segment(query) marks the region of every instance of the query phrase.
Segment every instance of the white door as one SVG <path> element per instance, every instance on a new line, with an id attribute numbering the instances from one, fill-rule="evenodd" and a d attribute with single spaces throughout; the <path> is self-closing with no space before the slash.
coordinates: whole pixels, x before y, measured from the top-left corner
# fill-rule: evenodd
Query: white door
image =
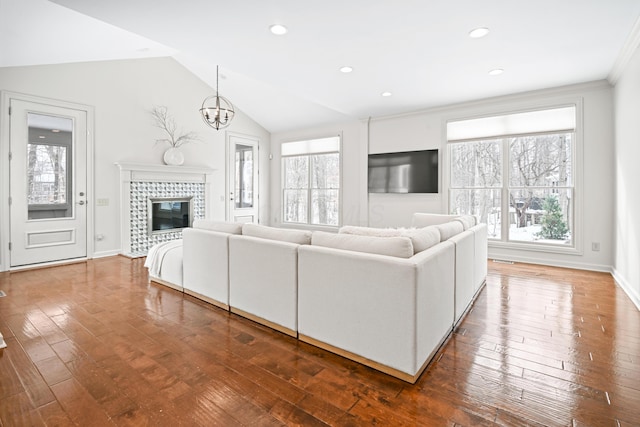
<path id="1" fill-rule="evenodd" d="M 48 104 L 16 99 L 10 99 L 10 218 L 11 236 L 10 264 L 13 267 L 87 257 L 87 155 L 87 112 Z"/>
<path id="2" fill-rule="evenodd" d="M 229 220 L 237 222 L 258 222 L 259 192 L 258 179 L 258 167 L 259 161 L 258 152 L 259 140 L 248 137 L 230 134 L 228 151 L 229 155 L 228 161 L 229 181 Z"/>

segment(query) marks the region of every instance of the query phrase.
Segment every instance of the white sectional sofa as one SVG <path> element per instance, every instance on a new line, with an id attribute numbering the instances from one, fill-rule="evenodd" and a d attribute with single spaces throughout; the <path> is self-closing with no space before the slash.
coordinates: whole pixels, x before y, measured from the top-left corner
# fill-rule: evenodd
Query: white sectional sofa
<path id="1" fill-rule="evenodd" d="M 184 292 L 317 346 L 331 351 L 412 383 L 416 381 L 435 353 L 467 310 L 486 278 L 486 225 L 476 223 L 474 218 L 448 215 L 414 214 L 412 229 L 375 229 L 363 227 L 343 227 L 338 234 L 274 228 L 253 224 L 195 221 L 194 227 L 183 231 L 183 274 L 181 286 Z M 165 277 L 156 277 L 160 283 L 171 285 Z"/>

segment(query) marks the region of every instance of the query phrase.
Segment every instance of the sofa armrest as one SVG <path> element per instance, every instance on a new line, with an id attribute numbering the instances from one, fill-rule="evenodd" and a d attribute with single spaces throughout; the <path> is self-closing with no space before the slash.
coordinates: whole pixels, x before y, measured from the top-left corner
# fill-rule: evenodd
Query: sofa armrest
<path id="1" fill-rule="evenodd" d="M 187 228 L 183 230 L 183 286 L 185 291 L 223 308 L 228 309 L 229 300 L 228 259 L 228 239 L 230 234 L 203 229 Z"/>

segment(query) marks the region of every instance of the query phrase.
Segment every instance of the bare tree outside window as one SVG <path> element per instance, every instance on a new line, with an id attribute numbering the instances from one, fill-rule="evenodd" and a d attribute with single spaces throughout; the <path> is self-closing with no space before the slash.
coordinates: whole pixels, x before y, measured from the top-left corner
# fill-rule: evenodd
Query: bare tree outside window
<path id="1" fill-rule="evenodd" d="M 283 179 L 282 183 L 283 199 L 283 222 L 290 223 L 333 226 L 338 226 L 340 217 L 340 152 L 322 152 L 314 153 L 313 151 L 322 151 L 324 141 L 329 141 L 330 147 L 338 148 L 337 140 L 330 141 L 331 137 L 325 139 L 297 142 L 291 143 L 298 155 L 289 155 L 283 156 Z"/>
<path id="2" fill-rule="evenodd" d="M 450 209 L 452 213 L 475 215 L 482 222 L 487 224 L 490 238 L 508 241 L 568 245 L 572 245 L 573 211 L 573 166 L 571 160 L 573 156 L 573 133 L 555 133 L 551 134 L 529 135 L 488 140 L 450 143 L 450 166 L 451 176 Z M 554 223 L 557 230 L 567 230 L 563 233 L 542 231 L 543 225 Z M 502 194 L 507 194 L 509 199 L 503 200 Z M 506 227 L 507 236 L 501 236 Z M 502 173 L 509 173 L 505 180 Z M 502 227 L 505 220 L 509 226 Z"/>

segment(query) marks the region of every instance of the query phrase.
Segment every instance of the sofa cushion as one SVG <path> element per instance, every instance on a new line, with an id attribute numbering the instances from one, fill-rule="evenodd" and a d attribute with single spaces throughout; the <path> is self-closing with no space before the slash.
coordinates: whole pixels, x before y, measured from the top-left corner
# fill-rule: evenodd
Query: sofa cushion
<path id="1" fill-rule="evenodd" d="M 407 236 L 407 234 L 417 229 L 414 228 L 409 229 L 403 228 L 376 228 L 372 227 L 352 226 L 344 226 L 339 229 L 339 234 L 347 234 L 367 236 L 382 237 L 396 237 Z"/>
<path id="2" fill-rule="evenodd" d="M 357 235 L 344 233 L 339 234 L 317 231 L 312 234 L 312 245 L 327 247 L 346 250 L 391 256 L 402 258 L 410 258 L 414 253 L 413 245 L 411 239 L 407 237 L 381 237 Z"/>
<path id="3" fill-rule="evenodd" d="M 242 234 L 248 236 L 293 243 L 300 244 L 311 244 L 311 232 L 307 231 L 290 229 L 286 229 L 271 227 L 250 223 L 245 223 L 242 227 Z"/>
<path id="4" fill-rule="evenodd" d="M 411 225 L 414 227 L 424 227 L 432 225 L 437 225 L 449 222 L 459 217 L 458 215 L 441 214 L 429 213 L 414 213 L 412 216 L 412 221 Z"/>
<path id="5" fill-rule="evenodd" d="M 440 232 L 441 241 L 445 241 L 454 236 L 465 231 L 461 221 L 451 221 L 443 224 L 435 225 L 435 226 Z"/>
<path id="6" fill-rule="evenodd" d="M 242 233 L 242 229 L 243 223 L 232 222 L 216 221 L 198 219 L 193 221 L 193 228 L 203 229 L 231 234 L 236 234 L 238 235 Z"/>
<path id="7" fill-rule="evenodd" d="M 366 236 L 385 237 L 409 237 L 412 242 L 414 253 L 418 253 L 440 243 L 440 232 L 435 226 L 431 226 L 423 228 L 380 228 L 351 226 L 343 226 L 338 233 Z"/>
<path id="8" fill-rule="evenodd" d="M 472 215 L 461 215 L 461 216 L 454 219 L 456 221 L 458 221 L 462 223 L 464 230 L 467 230 L 471 228 L 476 225 L 476 217 Z"/>
<path id="9" fill-rule="evenodd" d="M 439 229 L 435 226 L 429 226 L 423 228 L 417 229 L 408 234 L 412 242 L 415 253 L 421 252 L 434 246 L 441 242 L 441 234 Z"/>

